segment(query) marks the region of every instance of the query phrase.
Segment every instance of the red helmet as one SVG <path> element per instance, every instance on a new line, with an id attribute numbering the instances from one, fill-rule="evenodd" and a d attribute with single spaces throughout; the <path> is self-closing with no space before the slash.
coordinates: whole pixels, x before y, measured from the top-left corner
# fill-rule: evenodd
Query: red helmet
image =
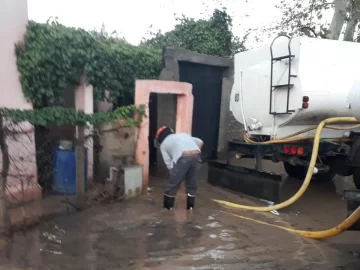
<path id="1" fill-rule="evenodd" d="M 155 138 L 158 138 L 162 132 L 164 130 L 168 127 L 166 126 L 162 126 L 160 127 L 159 127 L 155 134 Z"/>
<path id="2" fill-rule="evenodd" d="M 154 143 L 155 147 L 158 147 L 160 145 L 159 138 L 163 132 L 164 131 L 168 130 L 169 131 L 171 132 L 169 133 L 174 133 L 173 129 L 169 127 L 165 126 L 161 126 L 160 129 L 159 127 L 155 134 Z"/>

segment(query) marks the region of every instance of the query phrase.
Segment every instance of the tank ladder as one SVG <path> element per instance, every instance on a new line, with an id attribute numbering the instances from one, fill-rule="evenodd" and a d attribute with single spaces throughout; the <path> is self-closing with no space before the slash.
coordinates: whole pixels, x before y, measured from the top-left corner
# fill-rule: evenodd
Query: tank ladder
<path id="1" fill-rule="evenodd" d="M 291 64 L 292 60 L 296 57 L 291 52 L 291 47 L 290 47 L 292 39 L 290 36 L 284 34 L 280 34 L 275 38 L 271 44 L 270 48 L 271 58 L 271 64 L 270 85 L 270 105 L 269 114 L 275 115 L 288 114 L 295 112 L 295 110 L 291 110 L 289 109 L 289 105 L 290 89 L 292 89 L 294 85 L 294 84 L 291 83 L 291 78 L 294 78 L 298 76 L 296 75 L 291 74 Z M 287 59 L 288 61 L 288 66 L 289 64 L 288 73 L 288 83 L 286 84 L 273 85 L 273 79 L 274 65 L 276 62 Z M 273 97 L 273 92 L 278 89 L 284 89 L 284 87 L 287 91 L 287 102 L 286 111 L 284 112 L 277 112 L 273 111 L 272 105 Z M 281 56 L 277 57 L 274 57 L 273 52 L 273 46 L 274 42 L 280 37 L 284 37 L 288 38 L 288 55 Z"/>

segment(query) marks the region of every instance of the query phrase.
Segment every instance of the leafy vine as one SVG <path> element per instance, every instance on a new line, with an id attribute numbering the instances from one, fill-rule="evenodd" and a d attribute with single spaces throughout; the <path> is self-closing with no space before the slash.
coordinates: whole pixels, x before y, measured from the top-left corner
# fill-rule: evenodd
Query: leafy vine
<path id="1" fill-rule="evenodd" d="M 88 32 L 82 29 L 66 27 L 55 20 L 45 24 L 29 21 L 24 41 L 15 45 L 15 51 L 17 58 L 17 65 L 20 75 L 20 80 L 25 97 L 37 108 L 62 105 L 65 90 L 71 86 L 79 85 L 81 76 L 85 71 L 87 82 L 94 87 L 94 100 L 105 100 L 105 90 L 110 91 L 110 99 L 113 101 L 120 97 L 128 95 L 133 95 L 134 83 L 136 79 L 154 79 L 159 76 L 161 69 L 161 53 L 157 49 L 141 46 L 132 46 L 122 39 L 107 37 L 97 32 Z"/>
<path id="2" fill-rule="evenodd" d="M 92 114 L 87 114 L 81 111 L 77 111 L 71 108 L 55 107 L 45 107 L 40 109 L 32 110 L 11 109 L 5 108 L 0 108 L 0 114 L 6 119 L 16 123 L 20 123 L 26 121 L 33 125 L 40 126 L 46 126 L 51 123 L 55 123 L 58 125 L 78 125 L 85 126 L 90 125 L 97 126 L 100 124 L 108 124 L 119 120 L 123 121 L 125 126 L 133 127 L 138 126 L 145 115 L 145 106 L 143 105 L 139 106 L 132 105 L 128 106 L 120 107 L 111 112 L 99 112 Z"/>

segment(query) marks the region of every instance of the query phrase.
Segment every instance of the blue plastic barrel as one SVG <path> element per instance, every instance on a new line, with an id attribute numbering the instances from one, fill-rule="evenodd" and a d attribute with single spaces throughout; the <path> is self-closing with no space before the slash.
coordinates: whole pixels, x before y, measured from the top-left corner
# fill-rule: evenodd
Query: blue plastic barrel
<path id="1" fill-rule="evenodd" d="M 53 171 L 52 192 L 56 194 L 69 195 L 76 195 L 76 164 L 75 149 L 69 150 L 56 149 L 53 155 Z M 84 182 L 85 192 L 87 188 L 87 164 L 88 156 L 87 149 L 85 149 L 84 158 Z"/>

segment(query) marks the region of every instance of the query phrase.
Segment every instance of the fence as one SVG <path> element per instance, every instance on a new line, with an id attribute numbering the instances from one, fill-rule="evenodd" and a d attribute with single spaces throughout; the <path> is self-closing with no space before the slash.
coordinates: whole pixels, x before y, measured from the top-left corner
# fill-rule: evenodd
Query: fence
<path id="1" fill-rule="evenodd" d="M 109 188 L 106 184 L 109 177 L 111 168 L 131 165 L 135 163 L 135 146 L 137 141 L 135 128 L 126 127 L 118 121 L 110 124 L 93 127 L 82 127 L 71 125 L 58 126 L 53 123 L 45 127 L 31 125 L 27 122 L 16 123 L 5 117 L 0 117 L 1 176 L 0 195 L 0 216 L 5 224 L 9 222 L 7 218 L 7 208 L 45 197 L 51 194 L 62 196 L 66 202 L 76 207 L 82 204 L 92 204 L 106 200 L 122 199 L 124 195 L 124 186 L 120 175 L 116 175 L 114 184 Z"/>

